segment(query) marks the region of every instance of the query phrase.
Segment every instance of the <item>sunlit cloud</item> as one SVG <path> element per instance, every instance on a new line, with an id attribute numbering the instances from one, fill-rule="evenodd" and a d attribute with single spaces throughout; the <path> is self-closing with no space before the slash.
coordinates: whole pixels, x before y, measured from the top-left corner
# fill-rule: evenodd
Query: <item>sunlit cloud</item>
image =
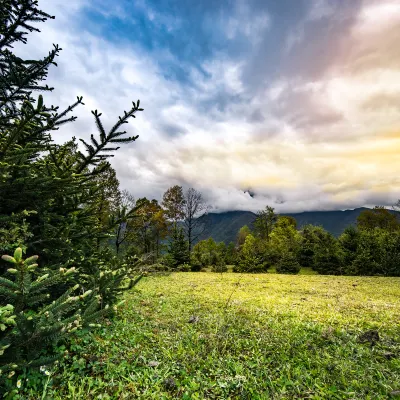
<path id="1" fill-rule="evenodd" d="M 41 0 L 40 7 L 58 17 L 41 26 L 42 34 L 33 34 L 29 45 L 17 50 L 23 55 L 45 55 L 54 41 L 63 47 L 58 67 L 51 71 L 48 82 L 56 87 L 55 93 L 46 96 L 48 102 L 65 106 L 74 101 L 76 95 L 83 95 L 86 106 L 77 111 L 78 121 L 58 133 L 55 139 L 61 142 L 72 136 L 87 137 L 96 130 L 89 110 L 98 109 L 103 112 L 105 125 L 110 126 L 132 100 L 140 99 L 145 111 L 127 127 L 131 133 L 140 135 L 138 141 L 121 149 L 112 161 L 122 185 L 137 197 L 161 198 L 163 191 L 173 184 L 196 187 L 202 191 L 217 211 L 236 209 L 257 210 L 268 204 L 280 211 L 293 211 L 352 208 L 367 205 L 394 203 L 400 195 L 399 162 L 400 138 L 400 52 L 396 51 L 400 37 L 400 14 L 398 1 L 355 1 L 339 7 L 337 1 L 321 0 L 294 3 L 290 1 L 235 1 L 233 5 L 202 2 L 191 8 L 181 1 L 165 2 L 141 1 L 136 4 L 123 0 L 113 2 L 73 1 L 68 8 L 62 0 Z"/>

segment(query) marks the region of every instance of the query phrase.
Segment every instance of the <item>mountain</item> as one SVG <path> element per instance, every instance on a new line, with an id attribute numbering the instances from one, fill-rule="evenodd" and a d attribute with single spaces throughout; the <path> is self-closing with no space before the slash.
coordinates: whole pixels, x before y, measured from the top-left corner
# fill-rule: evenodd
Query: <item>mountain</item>
<path id="1" fill-rule="evenodd" d="M 210 213 L 206 216 L 200 217 L 204 222 L 206 229 L 198 240 L 202 240 L 211 237 L 218 242 L 222 241 L 227 244 L 232 241 L 235 242 L 237 233 L 242 226 L 247 225 L 251 228 L 256 217 L 255 213 L 248 211 L 229 211 L 220 213 Z M 307 224 L 319 225 L 337 237 L 342 233 L 347 226 L 356 224 L 357 217 L 365 208 L 358 208 L 353 210 L 335 211 L 318 211 L 280 214 L 287 216 L 291 216 L 295 218 L 299 228 Z"/>
<path id="2" fill-rule="evenodd" d="M 217 242 L 223 241 L 227 244 L 232 241 L 236 241 L 236 236 L 241 227 L 245 225 L 252 226 L 256 216 L 253 212 L 247 211 L 227 211 L 229 212 L 217 213 L 210 213 L 200 218 L 205 225 L 205 229 L 204 231 L 198 240 L 202 240 L 211 237 Z"/>

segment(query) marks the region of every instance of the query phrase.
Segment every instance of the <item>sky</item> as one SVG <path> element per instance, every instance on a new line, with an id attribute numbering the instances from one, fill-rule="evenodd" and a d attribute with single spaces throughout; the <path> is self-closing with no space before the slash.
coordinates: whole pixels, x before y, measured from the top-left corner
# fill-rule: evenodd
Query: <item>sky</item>
<path id="1" fill-rule="evenodd" d="M 117 173 L 122 188 L 127 189 L 137 198 L 144 196 L 160 200 L 164 191 L 175 184 L 200 190 L 214 211 L 239 210 L 257 211 L 270 204 L 279 212 L 295 212 L 317 210 L 350 209 L 361 206 L 392 205 L 400 196 L 400 0 L 202 0 L 197 2 L 184 0 L 39 0 L 40 8 L 56 17 L 39 26 L 41 33 L 29 35 L 29 44 L 17 49 L 20 56 L 45 56 L 55 42 L 62 47 L 57 67 L 51 68 L 48 81 L 56 90 L 45 96 L 45 103 L 65 107 L 82 95 L 86 105 L 77 110 L 78 120 L 66 126 L 54 135 L 55 141 L 62 142 L 72 137 L 86 138 L 97 131 L 90 110 L 97 109 L 102 112 L 104 125 L 110 128 L 120 114 L 139 98 L 144 111 L 126 127 L 130 134 L 140 136 L 137 141 L 121 148 L 111 162 Z"/>

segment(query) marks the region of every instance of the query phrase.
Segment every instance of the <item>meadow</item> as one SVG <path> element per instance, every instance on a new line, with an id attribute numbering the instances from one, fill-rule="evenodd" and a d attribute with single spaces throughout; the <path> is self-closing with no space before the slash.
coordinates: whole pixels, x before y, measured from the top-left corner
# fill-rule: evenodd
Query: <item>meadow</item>
<path id="1" fill-rule="evenodd" d="M 68 358 L 51 371 L 43 398 L 64 399 L 372 399 L 399 398 L 400 388 L 400 278 L 324 276 L 306 274 L 294 276 L 274 274 L 205 273 L 173 273 L 169 275 L 144 278 L 134 289 L 125 295 L 125 304 L 119 309 L 117 317 L 95 332 L 81 336 L 70 346 Z"/>

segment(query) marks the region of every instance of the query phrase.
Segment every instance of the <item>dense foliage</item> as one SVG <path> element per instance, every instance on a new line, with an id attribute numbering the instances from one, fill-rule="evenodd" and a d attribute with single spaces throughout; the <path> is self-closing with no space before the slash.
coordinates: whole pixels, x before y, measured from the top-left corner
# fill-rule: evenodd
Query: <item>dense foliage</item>
<path id="1" fill-rule="evenodd" d="M 278 273 L 295 274 L 299 273 L 301 268 L 300 264 L 297 258 L 295 253 L 291 252 L 287 252 L 281 256 L 276 266 L 276 270 Z"/>
<path id="2" fill-rule="evenodd" d="M 253 233 L 248 226 L 244 226 L 238 231 L 236 246 L 234 247 L 235 257 L 225 258 L 226 265 L 234 265 L 233 271 L 240 272 L 266 272 L 275 268 L 277 272 L 286 273 L 298 273 L 301 267 L 309 267 L 320 274 L 337 275 L 367 275 L 400 276 L 400 223 L 395 214 L 381 207 L 363 211 L 359 216 L 357 226 L 349 226 L 340 237 L 336 238 L 320 226 L 306 225 L 297 230 L 296 220 L 292 217 L 275 215 L 273 208 L 267 207 L 266 211 L 260 212 L 254 224 L 255 228 Z M 192 259 L 194 263 L 198 264 L 197 260 L 204 260 L 201 265 L 214 265 L 215 261 L 210 256 L 210 246 L 204 243 L 212 243 L 212 238 L 195 246 Z"/>
<path id="3" fill-rule="evenodd" d="M 194 246 L 191 254 L 191 258 L 192 270 L 196 271 L 206 267 L 212 267 L 214 271 L 221 272 L 226 271 L 226 265 L 233 257 L 234 248 L 231 245 L 227 248 L 223 242 L 216 243 L 212 238 L 206 239 L 208 240 L 201 241 Z"/>
<path id="4" fill-rule="evenodd" d="M 0 251 L 3 256 L 0 262 L 0 313 L 2 320 L 0 336 L 0 351 L 1 391 L 6 391 L 16 371 L 28 367 L 47 364 L 60 355 L 51 353 L 52 346 L 62 338 L 94 323 L 117 302 L 123 283 L 129 288 L 136 280 L 133 268 L 137 263 L 135 259 L 129 266 L 115 257 L 109 244 L 121 224 L 126 225 L 134 213 L 130 208 L 123 211 L 115 172 L 107 161 L 122 144 L 134 142 L 138 136 L 128 136 L 122 127 L 141 110 L 138 100 L 107 132 L 102 123 L 100 111 L 91 111 L 99 134 L 90 136 L 90 141 L 81 139 L 82 151 L 74 138 L 63 144 L 57 144 L 53 137 L 58 128 L 77 119 L 70 114 L 76 107 L 83 104 L 81 97 L 64 111 L 54 106 L 46 106 L 44 97 L 39 93 L 54 90 L 43 83 L 61 50 L 57 45 L 42 60 L 23 60 L 11 51 L 18 42 L 27 43 L 27 33 L 38 30 L 34 25 L 51 17 L 39 9 L 36 0 L 11 1 L 2 2 L 0 33 Z"/>
<path id="5" fill-rule="evenodd" d="M 188 263 L 190 259 L 189 249 L 187 243 L 183 230 L 180 226 L 175 229 L 173 229 L 172 234 L 168 247 L 168 252 L 165 258 L 165 261 L 170 268 L 176 269 L 180 266 Z"/>

